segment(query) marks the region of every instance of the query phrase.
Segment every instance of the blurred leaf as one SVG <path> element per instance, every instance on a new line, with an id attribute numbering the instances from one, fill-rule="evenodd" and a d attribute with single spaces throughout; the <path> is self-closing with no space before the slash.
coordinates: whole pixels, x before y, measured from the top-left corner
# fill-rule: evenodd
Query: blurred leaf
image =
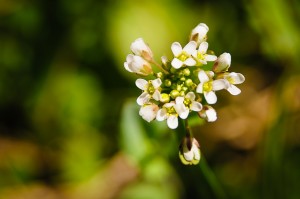
<path id="1" fill-rule="evenodd" d="M 135 100 L 129 100 L 124 103 L 123 108 L 121 115 L 120 126 L 120 141 L 121 149 L 125 151 L 125 153 L 126 153 L 136 161 L 139 162 L 141 161 L 151 153 L 151 144 L 149 140 L 147 139 L 145 129 L 144 129 L 140 119 L 138 116 L 138 107 L 136 104 Z"/>

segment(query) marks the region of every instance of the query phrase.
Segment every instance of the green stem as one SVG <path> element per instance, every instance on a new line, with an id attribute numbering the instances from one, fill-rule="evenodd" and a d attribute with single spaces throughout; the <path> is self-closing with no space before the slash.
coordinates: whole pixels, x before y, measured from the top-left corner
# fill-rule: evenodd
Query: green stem
<path id="1" fill-rule="evenodd" d="M 152 61 L 150 62 L 156 66 L 166 74 L 169 74 L 169 72 L 167 71 L 159 64 L 154 60 L 150 60 Z"/>
<path id="2" fill-rule="evenodd" d="M 217 199 L 226 199 L 227 197 L 227 196 L 223 188 L 219 182 L 213 171 L 211 169 L 207 163 L 206 159 L 202 156 L 199 165 L 201 170 L 203 174 L 206 179 L 206 180 L 211 188 Z"/>

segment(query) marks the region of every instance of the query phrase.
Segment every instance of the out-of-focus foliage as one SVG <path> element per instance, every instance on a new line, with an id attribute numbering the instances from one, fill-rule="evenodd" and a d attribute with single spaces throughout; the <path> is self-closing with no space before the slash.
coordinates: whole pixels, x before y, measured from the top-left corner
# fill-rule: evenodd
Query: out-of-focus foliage
<path id="1" fill-rule="evenodd" d="M 161 199 L 198 198 L 236 198 L 240 199 L 265 198 L 281 198 L 294 199 L 299 198 L 300 130 L 300 79 L 299 72 L 300 60 L 298 56 L 300 52 L 300 3 L 295 0 L 288 1 L 278 0 L 245 1 L 145 0 L 102 1 L 90 0 L 56 0 L 50 1 L 26 0 L 0 0 L 0 199 L 25 198 L 51 198 L 90 199 L 116 198 L 129 199 L 152 198 Z M 171 55 L 171 42 L 178 41 L 182 44 L 187 43 L 189 31 L 201 21 L 209 26 L 208 38 L 210 45 L 218 56 L 225 51 L 231 53 L 234 70 L 245 74 L 246 80 L 241 87 L 242 93 L 234 98 L 222 91 L 218 107 L 218 122 L 207 124 L 195 117 L 190 123 L 193 127 L 194 136 L 199 140 L 203 159 L 198 166 L 187 167 L 181 164 L 178 157 L 178 146 L 184 133 L 182 127 L 175 131 L 169 130 L 164 123 L 152 122 L 147 124 L 138 114 L 138 106 L 134 99 L 140 94 L 134 83 L 135 76 L 126 72 L 123 67 L 126 56 L 130 51 L 130 43 L 139 37 L 143 37 L 155 54 L 155 59 L 159 60 L 162 55 Z"/>

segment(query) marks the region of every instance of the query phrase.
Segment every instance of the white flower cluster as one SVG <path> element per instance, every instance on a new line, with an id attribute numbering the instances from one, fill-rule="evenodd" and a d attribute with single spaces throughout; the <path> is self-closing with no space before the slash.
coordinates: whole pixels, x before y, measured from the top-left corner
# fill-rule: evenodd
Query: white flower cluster
<path id="1" fill-rule="evenodd" d="M 189 41 L 183 48 L 179 42 L 175 42 L 170 46 L 174 56 L 171 60 L 164 56 L 161 59 L 161 65 L 154 60 L 152 51 L 142 38 L 139 38 L 132 43 L 130 48 L 133 54 L 128 55 L 124 64 L 125 69 L 130 72 L 135 73 L 143 77 L 136 80 L 136 86 L 142 90 L 142 94 L 137 98 L 137 104 L 141 106 L 139 114 L 143 119 L 149 122 L 155 119 L 159 121 L 166 120 L 169 128 L 174 129 L 178 128 L 178 117 L 186 121 L 186 134 L 181 143 L 179 149 L 179 157 L 183 164 L 198 164 L 200 160 L 200 147 L 198 142 L 192 135 L 188 126 L 187 119 L 190 113 L 194 111 L 202 118 L 210 122 L 214 122 L 217 118 L 217 114 L 212 105 L 217 102 L 217 98 L 216 91 L 222 90 L 226 90 L 233 95 L 237 95 L 242 91 L 234 85 L 244 83 L 245 78 L 242 74 L 228 71 L 231 64 L 231 55 L 228 53 L 223 53 L 218 57 L 208 51 L 207 34 L 209 29 L 206 24 L 200 23 L 191 32 Z M 154 70 L 154 65 L 159 70 Z"/>
<path id="2" fill-rule="evenodd" d="M 167 120 L 167 124 L 169 128 L 174 129 L 178 127 L 178 117 L 182 119 L 186 119 L 191 111 L 198 112 L 199 116 L 210 122 L 217 120 L 217 113 L 211 105 L 217 103 L 217 96 L 215 92 L 224 89 L 233 95 L 237 95 L 242 91 L 234 85 L 243 83 L 245 79 L 242 74 L 233 72 L 228 72 L 231 62 L 231 55 L 228 53 L 222 53 L 219 57 L 208 53 L 207 33 L 209 29 L 206 24 L 201 23 L 193 29 L 190 35 L 190 40 L 183 48 L 179 42 L 175 42 L 170 46 L 174 56 L 170 61 L 164 56 L 161 58 L 162 64 L 158 64 L 154 61 L 152 51 L 142 38 L 139 38 L 132 43 L 130 48 L 133 54 L 128 55 L 124 64 L 125 70 L 145 77 L 145 79 L 140 78 L 136 80 L 136 86 L 142 90 L 142 94 L 137 98 L 137 102 L 141 107 L 139 113 L 145 120 L 149 122 L 155 119 L 159 121 Z M 156 66 L 161 70 L 155 73 L 151 66 Z"/>

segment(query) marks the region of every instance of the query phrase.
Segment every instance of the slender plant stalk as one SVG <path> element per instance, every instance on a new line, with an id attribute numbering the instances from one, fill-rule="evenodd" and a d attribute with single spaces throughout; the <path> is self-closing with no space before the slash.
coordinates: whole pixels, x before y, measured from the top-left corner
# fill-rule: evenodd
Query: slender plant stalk
<path id="1" fill-rule="evenodd" d="M 206 179 L 206 180 L 213 191 L 217 199 L 227 199 L 227 196 L 224 190 L 214 173 L 211 169 L 207 163 L 206 159 L 202 156 L 199 164 L 200 168 L 203 173 L 203 174 Z"/>

